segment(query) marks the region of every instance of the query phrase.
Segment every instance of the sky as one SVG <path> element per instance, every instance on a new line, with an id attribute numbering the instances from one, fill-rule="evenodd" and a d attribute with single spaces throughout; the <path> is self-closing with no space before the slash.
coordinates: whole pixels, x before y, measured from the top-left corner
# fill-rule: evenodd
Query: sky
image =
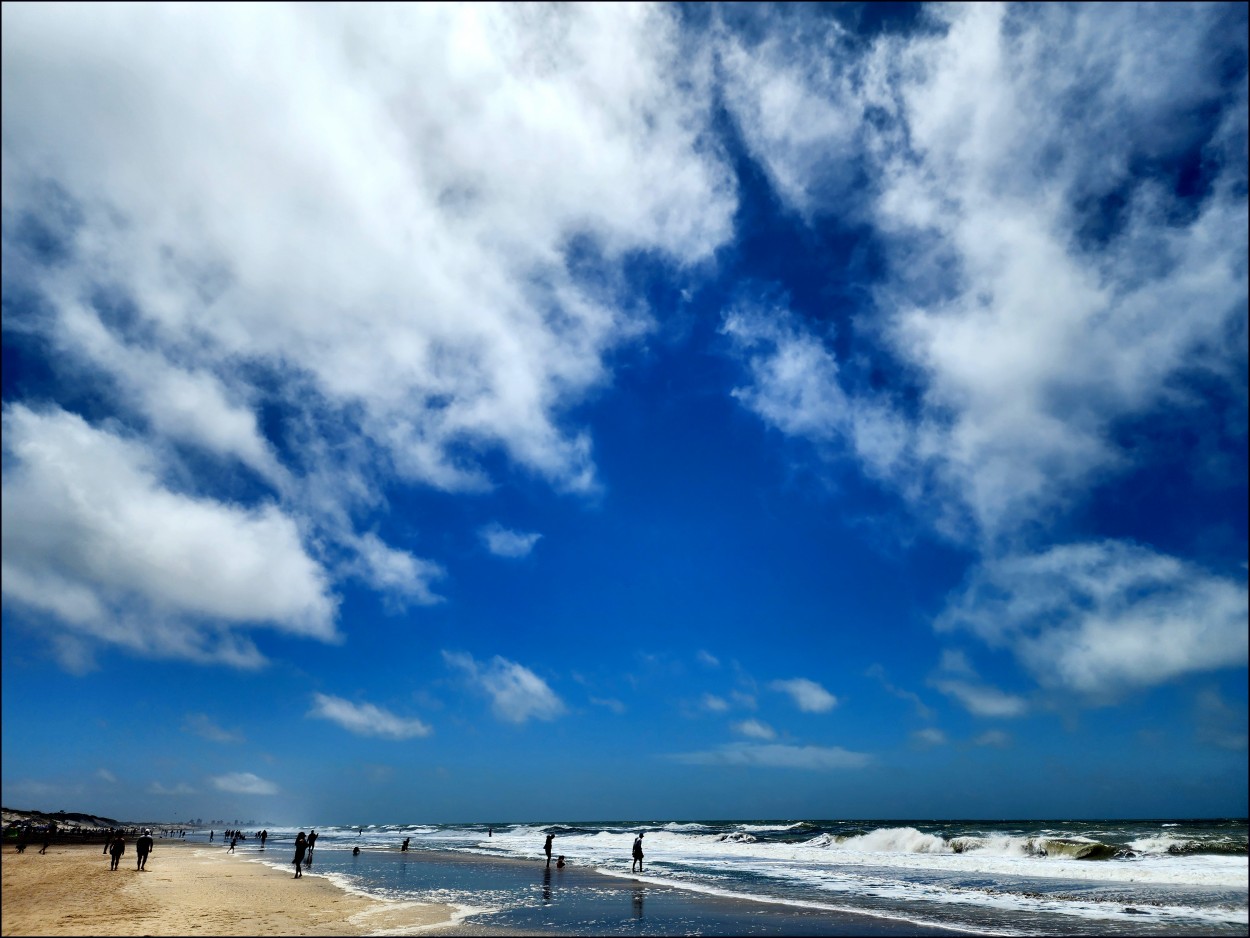
<path id="1" fill-rule="evenodd" d="M 671 5 L 78 5 L 3 4 L 3 487 L 2 798 L 6 807 L 188 822 L 196 818 L 299 824 L 716 819 L 1202 817 L 1247 815 L 1247 7 L 1243 4 Z"/>

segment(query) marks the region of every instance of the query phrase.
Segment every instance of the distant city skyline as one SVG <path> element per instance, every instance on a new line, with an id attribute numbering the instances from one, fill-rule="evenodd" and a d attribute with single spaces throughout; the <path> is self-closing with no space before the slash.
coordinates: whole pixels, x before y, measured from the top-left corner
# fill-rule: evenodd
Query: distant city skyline
<path id="1" fill-rule="evenodd" d="M 260 825 L 608 820 L 1239 817 L 1247 813 L 1247 7 L 1218 5 L 901 4 L 233 6 L 3 4 L 3 727 L 0 785 L 5 806 L 133 818 L 254 817 Z"/>

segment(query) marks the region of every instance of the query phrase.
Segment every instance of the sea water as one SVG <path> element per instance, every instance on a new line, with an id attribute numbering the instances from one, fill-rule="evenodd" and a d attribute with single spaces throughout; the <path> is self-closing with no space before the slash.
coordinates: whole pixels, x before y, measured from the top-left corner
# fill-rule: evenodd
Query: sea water
<path id="1" fill-rule="evenodd" d="M 768 932 L 767 917 L 670 922 L 656 919 L 656 901 L 643 905 L 649 886 L 653 901 L 660 889 L 740 900 L 739 909 L 789 909 L 802 918 L 780 919 L 773 933 L 794 933 L 806 921 L 819 934 L 821 914 L 830 922 L 843 913 L 870 915 L 884 926 L 1000 934 L 1127 935 L 1249 933 L 1247 819 L 1117 821 L 686 821 L 337 826 L 319 827 L 313 870 L 357 891 L 396 900 L 449 903 L 475 923 L 579 933 L 612 934 Z M 557 909 L 542 848 L 547 834 L 554 834 L 553 857 L 560 853 L 578 874 L 579 897 Z M 263 861 L 289 868 L 295 829 L 271 829 Z M 632 914 L 607 914 L 609 895 L 620 904 L 624 883 L 633 885 Z M 644 873 L 631 873 L 631 846 L 637 833 L 644 833 Z M 604 884 L 602 902 L 589 902 L 595 882 Z M 254 839 L 236 849 L 262 858 Z M 491 857 L 535 861 L 530 864 L 488 863 Z M 410 839 L 408 855 L 399 850 L 404 838 Z"/>

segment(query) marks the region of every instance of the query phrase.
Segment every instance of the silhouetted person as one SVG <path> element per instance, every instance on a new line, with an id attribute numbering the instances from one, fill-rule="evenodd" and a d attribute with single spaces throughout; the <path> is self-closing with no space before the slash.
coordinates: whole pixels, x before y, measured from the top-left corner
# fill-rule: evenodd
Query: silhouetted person
<path id="1" fill-rule="evenodd" d="M 488 830 L 488 837 L 493 837 L 493 827 L 489 827 Z"/>
<path id="2" fill-rule="evenodd" d="M 267 829 L 263 829 L 260 833 L 261 849 L 264 850 L 268 834 Z"/>
<path id="3" fill-rule="evenodd" d="M 307 840 L 304 832 L 300 831 L 297 835 L 295 843 L 294 863 L 295 871 L 294 878 L 299 878 L 303 875 L 301 869 L 307 847 Z"/>
<path id="4" fill-rule="evenodd" d="M 643 834 L 639 833 L 634 841 L 632 851 L 633 862 L 631 865 L 631 872 L 636 871 L 643 872 L 643 859 L 644 855 L 642 842 Z"/>
<path id="5" fill-rule="evenodd" d="M 136 842 L 137 864 L 136 870 L 145 870 L 147 858 L 153 847 L 154 842 L 150 830 L 144 830 L 143 835 L 138 838 Z"/>
<path id="6" fill-rule="evenodd" d="M 210 842 L 213 842 L 214 838 L 214 834 L 215 832 L 214 830 L 210 830 Z"/>
<path id="7" fill-rule="evenodd" d="M 552 851 L 552 843 L 554 838 L 554 834 L 548 834 L 545 841 L 544 850 L 546 857 L 546 866 L 550 867 Z"/>
<path id="8" fill-rule="evenodd" d="M 45 830 L 43 841 L 41 848 L 39 851 L 40 854 L 46 854 L 47 848 L 49 847 L 52 835 L 50 828 Z"/>
<path id="9" fill-rule="evenodd" d="M 28 842 L 28 833 L 26 827 L 20 827 L 16 847 L 16 853 L 24 853 Z"/>
<path id="10" fill-rule="evenodd" d="M 401 851 L 407 851 L 409 848 L 409 844 L 410 838 L 406 837 L 403 842 L 401 847 Z"/>
<path id="11" fill-rule="evenodd" d="M 231 836 L 231 838 L 228 853 L 235 853 L 235 848 L 239 838 L 237 832 Z"/>
<path id="12" fill-rule="evenodd" d="M 306 857 L 306 865 L 310 866 L 316 842 L 318 838 L 318 835 L 315 829 L 310 831 L 308 839 L 308 847 Z"/>
<path id="13" fill-rule="evenodd" d="M 115 835 L 115 829 L 109 828 L 106 834 L 106 838 L 102 854 L 108 854 Z"/>
<path id="14" fill-rule="evenodd" d="M 359 846 L 355 846 L 353 850 L 353 856 L 357 856 L 360 854 L 360 850 Z"/>
<path id="15" fill-rule="evenodd" d="M 565 859 L 563 855 L 559 855 L 557 858 L 557 868 L 561 869 L 565 867 Z"/>
<path id="16" fill-rule="evenodd" d="M 111 861 L 110 870 L 117 870 L 119 865 L 120 860 L 125 851 L 125 839 L 119 832 L 109 846 L 109 852 L 111 856 Z"/>

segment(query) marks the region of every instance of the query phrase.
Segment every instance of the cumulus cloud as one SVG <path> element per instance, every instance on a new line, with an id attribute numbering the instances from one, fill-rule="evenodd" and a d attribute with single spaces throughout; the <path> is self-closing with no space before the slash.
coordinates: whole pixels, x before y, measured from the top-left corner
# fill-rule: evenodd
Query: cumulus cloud
<path id="1" fill-rule="evenodd" d="M 1023 698 L 991 686 L 966 680 L 946 678 L 932 680 L 932 686 L 942 693 L 955 699 L 975 716 L 1008 718 L 1022 716 L 1028 711 L 1028 704 Z"/>
<path id="2" fill-rule="evenodd" d="M 566 708 L 563 702 L 551 689 L 544 680 L 527 668 L 497 655 L 487 664 L 478 663 L 470 654 L 444 651 L 443 657 L 447 665 L 463 674 L 471 685 L 491 698 L 493 711 L 498 718 L 507 722 L 521 724 L 530 719 L 551 720 L 563 714 Z"/>
<path id="3" fill-rule="evenodd" d="M 340 697 L 317 693 L 313 697 L 313 706 L 307 716 L 328 720 L 357 735 L 379 737 L 398 740 L 429 736 L 432 731 L 431 727 L 419 719 L 401 717 L 387 710 L 368 703 L 355 703 Z"/>
<path id="4" fill-rule="evenodd" d="M 776 731 L 767 724 L 755 719 L 748 719 L 732 725 L 732 729 L 741 735 L 756 739 L 769 740 L 776 738 Z"/>
<path id="5" fill-rule="evenodd" d="M 808 746 L 777 744 L 732 743 L 714 749 L 675 754 L 671 758 L 681 763 L 703 765 L 767 767 L 819 770 L 832 770 L 861 768 L 871 761 L 871 755 L 846 750 L 835 746 Z"/>
<path id="6" fill-rule="evenodd" d="M 71 22 L 38 7 L 4 10 L 5 218 L 39 213 L 50 190 L 64 206 L 60 264 L 32 267 L 26 283 L 48 301 L 47 320 L 27 322 L 72 354 L 112 373 L 121 392 L 163 432 L 179 432 L 274 479 L 281 475 L 253 417 L 263 389 L 241 365 L 262 365 L 288 398 L 296 394 L 325 427 L 345 414 L 399 475 L 453 491 L 489 484 L 477 456 L 492 447 L 565 489 L 584 490 L 595 485 L 588 436 L 563 424 L 562 411 L 604 379 L 603 354 L 648 326 L 647 311 L 616 301 L 611 265 L 632 250 L 657 251 L 679 265 L 700 262 L 729 237 L 737 195 L 728 163 L 708 142 L 710 60 L 683 40 L 673 11 L 656 6 L 474 7 L 378 8 L 349 14 L 334 8 L 274 7 L 244 13 L 222 8 L 163 8 L 152 15 L 124 7 L 87 8 Z M 569 269 L 564 250 L 578 236 L 603 256 L 609 276 L 588 280 Z M 88 334 L 65 327 L 104 291 L 130 310 L 129 322 L 97 307 Z"/>
<path id="7" fill-rule="evenodd" d="M 822 713 L 832 710 L 837 704 L 837 698 L 826 690 L 820 684 L 805 678 L 795 678 L 786 680 L 772 681 L 769 688 L 789 695 L 797 707 L 803 712 Z"/>
<path id="8" fill-rule="evenodd" d="M 274 795 L 280 793 L 277 785 L 252 773 L 246 772 L 236 772 L 213 777 L 209 780 L 217 790 L 238 794 L 253 795 Z"/>
<path id="9" fill-rule="evenodd" d="M 707 693 L 702 696 L 700 701 L 700 705 L 702 709 L 712 713 L 724 713 L 730 709 L 730 703 L 721 696 Z"/>
<path id="10" fill-rule="evenodd" d="M 503 557 L 517 558 L 529 555 L 542 535 L 538 533 L 529 533 L 510 530 L 497 523 L 493 523 L 484 527 L 479 531 L 479 535 L 492 554 Z"/>
<path id="11" fill-rule="evenodd" d="M 1063 545 L 1036 554 L 1013 554 L 981 562 L 935 622 L 939 631 L 966 630 L 993 646 L 1009 648 L 1042 685 L 1073 690 L 1092 697 L 1113 697 L 1129 689 L 1150 686 L 1192 673 L 1244 665 L 1248 651 L 1246 623 L 1249 614 L 1246 581 L 1217 576 L 1195 565 L 1130 542 L 1107 540 Z M 948 681 L 938 688 L 968 703 L 974 698 L 965 685 Z M 981 697 L 979 706 L 994 708 L 993 700 Z"/>
<path id="12" fill-rule="evenodd" d="M 69 664 L 99 645 L 119 647 L 144 655 L 257 666 L 264 660 L 244 632 L 261 627 L 320 641 L 336 641 L 335 601 L 326 571 L 305 550 L 297 523 L 273 503 L 248 509 L 177 492 L 164 485 L 160 456 L 141 442 L 90 425 L 80 417 L 57 408 L 39 412 L 15 403 L 3 411 L 3 576 L 0 582 L 5 600 L 47 615 L 51 634 Z"/>
<path id="13" fill-rule="evenodd" d="M 803 194 L 821 190 L 840 163 L 803 158 L 805 152 L 841 153 L 852 139 L 873 168 L 863 200 L 864 218 L 895 262 L 856 324 L 859 345 L 894 359 L 906 407 L 843 369 L 829 335 L 793 321 L 786 302 L 749 300 L 727 308 L 723 326 L 747 364 L 751 382 L 734 392 L 743 405 L 783 432 L 822 443 L 831 456 L 849 455 L 948 536 L 981 544 L 999 543 L 1133 463 L 1114 440 L 1117 422 L 1162 408 L 1193 407 L 1184 377 L 1200 369 L 1223 384 L 1225 394 L 1244 400 L 1247 213 L 1245 198 L 1245 82 L 1230 96 L 1221 86 L 1220 57 L 1206 51 L 1227 9 L 1019 7 L 980 4 L 931 7 L 929 31 L 904 37 L 885 35 L 869 47 L 836 56 L 827 41 L 786 48 L 791 65 L 777 66 L 778 41 L 732 46 L 724 55 L 738 81 L 731 99 L 747 140 L 795 209 L 818 210 Z M 1158 168 L 1195 151 L 1210 171 L 1209 193 L 1193 205 L 1182 205 Z"/>

